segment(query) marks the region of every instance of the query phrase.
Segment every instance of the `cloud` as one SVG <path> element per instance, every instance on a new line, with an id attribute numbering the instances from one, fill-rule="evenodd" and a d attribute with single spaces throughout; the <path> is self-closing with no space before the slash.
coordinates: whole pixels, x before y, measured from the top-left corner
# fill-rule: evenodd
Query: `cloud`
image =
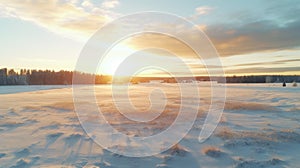
<path id="1" fill-rule="evenodd" d="M 251 63 L 239 64 L 235 65 L 235 67 L 240 66 L 240 67 L 247 66 L 245 67 L 252 66 L 256 66 L 261 65 L 259 66 L 274 65 L 272 66 L 277 65 L 281 65 L 286 63 L 295 62 L 299 62 L 300 65 L 300 59 L 291 59 L 289 60 L 281 60 L 269 62 L 261 62 Z"/>
<path id="2" fill-rule="evenodd" d="M 90 8 L 94 8 L 94 4 L 92 3 L 88 0 L 84 0 L 81 4 L 83 7 Z"/>
<path id="3" fill-rule="evenodd" d="M 27 1 L 11 0 L 2 0 L 0 4 L 0 8 L 2 17 L 16 17 L 20 19 L 33 22 L 40 26 L 44 27 L 52 31 L 64 34 L 66 32 L 77 32 L 87 34 L 89 35 L 94 32 L 105 23 L 110 20 L 118 14 L 112 12 L 106 9 L 104 9 L 95 5 L 88 0 L 84 0 L 81 4 L 76 0 L 63 1 L 59 0 L 37 1 L 31 0 Z"/>
<path id="4" fill-rule="evenodd" d="M 147 48 L 160 48 L 169 51 L 169 52 L 178 56 L 192 58 L 197 56 L 190 47 L 175 38 L 166 35 L 153 33 L 145 33 L 147 34 L 143 34 L 136 36 L 131 37 L 126 43 L 127 43 L 127 45 L 137 50 L 141 50 Z M 156 54 L 161 54 L 157 52 L 156 52 Z M 162 53 L 165 54 L 165 53 L 166 52 Z M 169 55 L 164 55 L 167 56 Z"/>
<path id="5" fill-rule="evenodd" d="M 202 27 L 202 29 L 208 36 L 219 53 L 221 57 L 225 57 L 239 55 L 245 55 L 253 53 L 263 53 L 286 50 L 297 50 L 300 46 L 300 19 L 281 25 L 277 24 L 275 21 L 268 20 L 264 20 L 241 24 L 243 25 L 227 24 L 206 25 L 196 26 L 198 28 Z M 188 47 L 184 45 L 176 39 L 156 34 L 150 34 L 131 39 L 129 46 L 130 45 L 138 49 L 148 46 L 159 46 L 160 48 L 164 48 L 187 58 L 195 57 L 195 53 Z M 192 38 L 194 34 L 192 29 L 185 29 L 186 35 Z M 202 46 L 206 44 L 198 44 Z"/>
<path id="6" fill-rule="evenodd" d="M 284 12 L 283 17 L 285 21 L 279 22 L 276 20 L 270 20 L 264 19 L 254 21 L 242 20 L 238 24 L 232 23 L 200 24 L 194 27 L 202 29 L 208 36 L 211 40 L 222 57 L 238 55 L 244 55 L 252 53 L 259 53 L 282 50 L 294 49 L 300 47 L 300 27 L 299 10 L 293 9 Z M 93 1 L 87 0 L 80 1 L 78 0 L 58 0 L 38 1 L 30 0 L 26 1 L 12 0 L 2 0 L 0 4 L 0 15 L 8 17 L 14 17 L 33 22 L 52 31 L 57 32 L 65 33 L 65 31 L 70 32 L 76 32 L 85 33 L 89 35 L 95 31 L 108 21 L 121 15 L 110 10 L 120 4 L 118 0 L 106 0 L 101 4 L 95 5 Z M 127 44 L 136 49 L 141 49 L 149 46 L 166 49 L 174 53 L 187 58 L 196 57 L 195 53 L 186 45 L 171 37 L 155 34 L 149 34 L 132 38 Z M 208 6 L 201 6 L 195 9 L 195 15 L 206 15 L 214 9 Z M 192 29 L 183 29 L 188 32 L 185 34 L 191 38 L 194 36 Z M 284 9 L 276 8 L 268 9 L 268 13 Z M 167 26 L 173 28 L 177 25 L 160 25 Z M 134 24 L 138 25 L 138 23 L 127 23 Z"/>
<path id="7" fill-rule="evenodd" d="M 279 6 L 272 6 L 265 10 L 271 17 L 264 16 L 260 17 L 255 17 L 251 19 L 244 19 L 253 14 L 253 13 L 245 12 L 242 19 L 241 17 L 232 15 L 232 20 L 221 20 L 218 22 L 214 21 L 204 24 L 202 23 L 195 27 L 199 28 L 207 34 L 219 53 L 221 57 L 226 57 L 240 55 L 246 55 L 254 53 L 266 53 L 285 50 L 298 50 L 300 47 L 300 18 L 299 20 L 300 10 L 299 5 L 292 5 L 285 3 L 279 3 Z M 136 46 L 136 48 L 142 48 L 143 46 L 155 44 L 155 46 L 160 45 L 160 47 L 165 48 L 186 57 L 194 57 L 194 54 L 192 50 L 175 41 L 174 38 L 170 38 L 155 35 L 151 36 L 146 36 L 131 41 L 131 46 Z M 199 15 L 207 14 L 212 11 L 213 8 L 208 6 L 202 6 L 197 8 L 195 13 Z M 190 36 L 193 36 L 193 34 L 186 33 Z M 183 31 L 190 31 L 188 28 Z M 286 5 L 283 8 L 281 4 Z"/>
<path id="8" fill-rule="evenodd" d="M 262 67 L 258 67 L 260 68 L 245 68 L 237 69 L 225 70 L 226 74 L 252 74 L 257 73 L 264 74 L 268 73 L 277 74 L 290 73 L 299 74 L 300 70 L 300 67 L 283 67 L 271 68 L 273 67 L 268 68 Z"/>
<path id="9" fill-rule="evenodd" d="M 223 64 L 222 66 L 220 65 L 204 65 L 203 63 L 197 62 L 189 62 L 188 64 L 191 68 L 196 69 L 204 69 L 209 68 L 216 69 L 220 69 L 222 68 L 227 70 L 228 71 L 235 71 L 233 68 L 239 68 L 239 69 L 240 73 L 244 73 L 244 71 L 241 71 L 242 69 L 249 70 L 247 69 L 265 68 L 266 66 L 274 68 L 275 65 L 277 69 L 278 68 L 286 68 L 283 66 L 287 66 L 285 64 L 289 63 L 293 63 L 295 62 L 299 64 L 300 64 L 300 59 L 290 59 L 288 60 L 284 59 L 286 60 L 281 60 L 265 62 L 259 62 L 249 63 L 239 64 L 229 65 Z"/>
<path id="10" fill-rule="evenodd" d="M 102 3 L 101 7 L 102 5 L 103 8 L 110 9 L 114 8 L 120 4 L 121 3 L 117 0 L 106 0 Z"/>
<path id="11" fill-rule="evenodd" d="M 213 8 L 206 6 L 201 6 L 195 9 L 195 14 L 196 16 L 205 15 L 209 13 L 213 10 Z"/>
<path id="12" fill-rule="evenodd" d="M 288 49 L 292 49 L 300 47 L 300 18 L 284 25 L 278 25 L 275 21 L 267 20 L 263 20 L 244 24 L 239 26 L 232 24 L 219 24 L 215 25 L 207 26 L 206 31 L 209 37 L 215 45 L 221 55 L 224 56 L 240 55 L 258 52 L 276 51 Z"/>
<path id="13" fill-rule="evenodd" d="M 208 6 L 199 6 L 201 7 L 197 7 L 194 12 L 194 14 L 186 18 L 189 20 L 192 21 L 197 21 L 197 20 L 200 16 L 207 15 L 213 10 L 213 8 Z"/>

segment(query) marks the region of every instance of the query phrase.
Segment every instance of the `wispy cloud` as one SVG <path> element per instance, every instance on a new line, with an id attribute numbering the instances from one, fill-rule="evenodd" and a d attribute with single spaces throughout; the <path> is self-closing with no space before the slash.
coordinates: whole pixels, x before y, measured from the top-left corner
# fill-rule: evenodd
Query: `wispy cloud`
<path id="1" fill-rule="evenodd" d="M 33 22 L 52 31 L 57 32 L 61 32 L 65 33 L 67 31 L 85 33 L 91 34 L 104 24 L 106 22 L 110 20 L 114 17 L 118 16 L 118 14 L 104 8 L 100 5 L 97 6 L 90 1 L 86 0 L 80 3 L 79 1 L 75 0 L 62 1 L 60 0 L 36 1 L 30 1 L 8 0 L 2 0 L 0 4 L 0 8 L 2 17 L 16 17 L 24 20 Z"/>
<path id="2" fill-rule="evenodd" d="M 17 17 L 24 20 L 31 21 L 52 31 L 64 33 L 69 32 L 85 33 L 89 35 L 94 32 L 106 22 L 121 15 L 110 10 L 121 3 L 117 0 L 106 0 L 100 4 L 95 4 L 89 0 L 69 0 L 65 1 L 59 0 L 37 1 L 2 0 L 0 4 L 0 12 L 2 16 Z M 279 24 L 273 20 L 262 20 L 247 22 L 247 20 L 238 24 L 232 23 L 220 23 L 207 25 L 199 24 L 198 28 L 200 28 L 206 32 L 216 47 L 221 56 L 241 55 L 250 53 L 291 49 L 300 47 L 300 21 L 297 11 L 295 15 L 290 14 L 287 16 L 289 21 L 285 25 Z M 155 43 L 154 46 L 159 46 L 170 50 L 183 56 L 189 57 L 194 55 L 193 51 L 172 38 L 168 38 L 156 35 L 148 35 L 140 38 L 134 38 L 129 45 L 138 48 L 142 48 L 147 45 Z M 195 9 L 195 16 L 205 15 L 211 12 L 214 8 L 207 6 L 201 6 Z"/>
<path id="3" fill-rule="evenodd" d="M 300 67 L 278 67 L 274 68 L 270 67 L 262 67 L 258 68 L 245 68 L 237 69 L 225 70 L 226 74 L 281 74 L 285 73 L 292 74 L 299 74 L 300 70 Z"/>
<path id="4" fill-rule="evenodd" d="M 243 66 L 247 67 L 252 66 L 259 66 L 274 65 L 272 66 L 277 65 L 283 65 L 287 63 L 291 63 L 295 62 L 300 64 L 300 59 L 292 59 L 288 60 L 284 59 L 286 60 L 281 60 L 269 62 L 258 62 L 252 63 L 238 64 L 234 66 L 238 67 L 237 66 L 243 67 Z"/>
<path id="5" fill-rule="evenodd" d="M 88 8 L 93 9 L 94 8 L 94 4 L 89 1 L 91 0 L 84 0 L 81 4 L 82 6 Z M 73 2 L 73 4 L 74 4 L 74 3 Z"/>
<path id="6" fill-rule="evenodd" d="M 148 34 L 144 34 L 137 36 L 132 37 L 127 41 L 127 45 L 137 50 L 139 50 L 147 48 L 160 48 L 165 50 L 169 52 L 172 54 L 183 57 L 192 58 L 197 58 L 197 55 L 187 45 L 175 38 L 166 35 L 151 33 L 146 33 Z M 159 54 L 161 53 L 157 53 L 155 54 Z"/>
<path id="7" fill-rule="evenodd" d="M 249 23 L 245 23 L 242 25 L 226 24 L 222 24 L 212 25 L 207 27 L 206 32 L 211 39 L 222 56 L 228 56 L 246 54 L 257 52 L 274 51 L 284 50 L 288 49 L 292 49 L 300 47 L 300 19 L 298 19 L 284 25 L 278 25 L 275 21 L 267 20 L 263 20 Z"/>
<path id="8" fill-rule="evenodd" d="M 102 3 L 102 7 L 107 9 L 111 9 L 116 7 L 121 3 L 117 0 L 106 0 Z"/>
<path id="9" fill-rule="evenodd" d="M 194 12 L 190 17 L 187 17 L 187 19 L 192 21 L 196 21 L 200 16 L 207 15 L 212 12 L 214 8 L 207 6 L 199 6 L 201 7 L 197 7 Z"/>
<path id="10" fill-rule="evenodd" d="M 201 7 L 197 7 L 195 10 L 195 12 L 196 16 L 205 15 L 209 13 L 213 10 L 213 8 L 208 6 L 199 6 Z"/>
<path id="11" fill-rule="evenodd" d="M 231 22 L 226 20 L 208 24 L 202 23 L 195 27 L 199 28 L 205 32 L 211 40 L 222 57 L 225 57 L 239 55 L 245 55 L 253 53 L 267 53 L 284 50 L 292 50 L 300 48 L 300 34 L 299 32 L 300 28 L 299 9 L 289 6 L 288 10 L 284 10 L 278 7 L 270 11 L 278 16 L 275 18 L 256 18 L 256 20 L 239 19 L 237 23 L 236 21 Z M 131 41 L 131 46 L 135 46 L 137 48 L 143 48 L 143 46 L 152 45 L 154 42 L 156 47 L 159 44 L 161 48 L 165 48 L 176 53 L 178 53 L 182 56 L 186 57 L 190 57 L 195 55 L 191 49 L 184 46 L 173 38 L 167 38 L 162 36 L 152 35 L 154 36 L 148 35 L 140 38 L 136 38 Z M 208 6 L 201 6 L 197 8 L 196 7 L 194 16 L 208 15 L 215 8 Z M 193 37 L 193 34 L 186 33 L 189 36 Z M 278 18 L 284 18 L 283 21 L 276 19 Z M 189 31 L 187 28 L 183 31 Z M 278 13 L 275 11 L 281 11 Z"/>
<path id="12" fill-rule="evenodd" d="M 264 20 L 255 22 L 247 23 L 241 24 L 243 25 L 228 24 L 206 25 L 203 29 L 215 46 L 221 57 L 225 57 L 239 55 L 245 55 L 253 53 L 265 53 L 284 50 L 292 50 L 300 48 L 300 19 L 291 22 L 282 26 L 277 24 L 273 21 L 269 20 Z M 141 48 L 152 45 L 167 49 L 185 57 L 194 57 L 195 53 L 189 47 L 185 46 L 180 42 L 173 38 L 169 38 L 155 34 L 150 34 L 139 38 L 135 38 L 130 41 L 130 45 L 137 48 Z M 186 33 L 186 35 L 191 37 L 194 35 L 191 33 Z M 187 28 L 185 31 L 189 31 Z M 203 43 L 198 45 L 204 45 Z"/>

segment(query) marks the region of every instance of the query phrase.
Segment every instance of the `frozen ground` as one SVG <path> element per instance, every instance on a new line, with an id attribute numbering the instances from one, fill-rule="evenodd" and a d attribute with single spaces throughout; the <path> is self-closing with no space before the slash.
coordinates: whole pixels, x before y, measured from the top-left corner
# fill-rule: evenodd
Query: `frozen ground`
<path id="1" fill-rule="evenodd" d="M 42 90 L 48 90 L 53 89 L 66 88 L 71 86 L 63 85 L 46 85 L 48 86 L 42 85 L 19 85 L 17 86 L 1 86 L 0 89 L 0 94 L 10 94 L 15 93 L 28 92 Z"/>
<path id="2" fill-rule="evenodd" d="M 81 127 L 74 110 L 71 88 L 61 86 L 57 88 L 50 86 L 41 86 L 37 89 L 26 87 L 19 88 L 14 86 L 0 88 L 0 168 L 11 167 L 15 168 L 30 167 L 97 167 L 130 168 L 134 167 L 153 168 L 171 168 L 234 167 L 238 168 L 265 167 L 279 168 L 284 167 L 300 167 L 300 87 L 294 88 L 289 85 L 283 89 L 280 84 L 276 85 L 272 84 L 232 84 L 227 86 L 227 99 L 224 112 L 217 128 L 212 136 L 206 142 L 199 144 L 198 138 L 210 101 L 210 90 L 208 86 L 200 84 L 201 104 L 198 117 L 192 129 L 186 137 L 179 143 L 166 152 L 154 156 L 143 158 L 130 158 L 115 154 L 103 149 L 89 138 Z M 168 127 L 175 119 L 180 106 L 179 91 L 175 84 L 157 84 L 153 85 L 141 84 L 130 87 L 132 103 L 139 109 L 141 114 L 147 110 L 150 104 L 147 96 L 153 88 L 159 87 L 165 91 L 168 99 L 167 106 L 161 117 L 147 124 L 138 124 L 125 119 L 117 111 L 111 98 L 111 91 L 109 85 L 98 85 L 95 90 L 99 106 L 110 124 L 120 131 L 132 136 L 149 136 L 160 132 Z M 120 144 L 124 146 L 127 142 L 120 140 Z M 83 85 L 81 94 L 85 94 L 85 89 Z"/>

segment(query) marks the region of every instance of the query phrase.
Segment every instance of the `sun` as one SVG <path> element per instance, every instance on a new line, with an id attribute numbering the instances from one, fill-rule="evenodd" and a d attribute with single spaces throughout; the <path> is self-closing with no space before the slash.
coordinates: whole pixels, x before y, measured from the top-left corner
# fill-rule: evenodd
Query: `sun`
<path id="1" fill-rule="evenodd" d="M 136 49 L 128 44 L 126 39 L 124 41 L 117 44 L 110 49 L 104 56 L 100 62 L 98 66 L 97 74 L 114 76 L 115 77 L 122 77 L 145 76 L 163 76 L 176 73 L 186 72 L 185 66 L 181 65 L 189 63 L 184 61 L 184 60 L 169 52 L 159 48 L 142 48 Z"/>
<path id="2" fill-rule="evenodd" d="M 112 48 L 105 56 L 101 62 L 98 66 L 98 74 L 109 75 L 114 76 L 117 69 L 126 58 L 132 54 L 133 54 L 137 51 L 122 44 L 118 44 Z M 125 71 L 121 74 L 125 76 L 130 75 L 129 73 Z M 128 70 L 130 67 L 130 66 L 128 66 Z M 133 64 L 135 63 L 131 63 Z M 132 66 L 134 65 L 130 65 Z"/>
<path id="3" fill-rule="evenodd" d="M 110 50 L 104 57 L 101 62 L 98 66 L 98 70 L 97 72 L 98 74 L 123 77 L 138 76 L 150 76 L 155 74 L 158 70 L 153 69 L 145 67 L 140 68 L 140 65 L 144 65 L 150 62 L 152 62 L 156 60 L 161 60 L 159 59 L 163 57 L 157 56 L 149 55 L 149 53 L 133 49 L 121 43 L 119 43 Z M 118 68 L 120 68 L 121 66 L 121 70 L 117 72 Z M 166 61 L 161 61 L 159 62 L 163 63 Z M 131 56 L 131 59 L 127 59 L 130 58 Z M 159 73 L 161 73 L 160 70 Z"/>

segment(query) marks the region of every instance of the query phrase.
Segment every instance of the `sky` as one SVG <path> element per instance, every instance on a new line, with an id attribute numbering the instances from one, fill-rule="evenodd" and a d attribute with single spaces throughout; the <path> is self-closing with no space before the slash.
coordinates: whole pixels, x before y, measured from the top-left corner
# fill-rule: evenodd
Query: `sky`
<path id="1" fill-rule="evenodd" d="M 298 0 L 288 0 L 284 1 L 278 0 L 254 0 L 250 1 L 232 0 L 225 1 L 221 0 L 191 0 L 187 1 L 177 0 L 164 0 L 160 1 L 146 0 L 141 1 L 125 0 L 105 0 L 101 1 L 91 0 L 50 0 L 46 1 L 38 0 L 0 0 L 0 68 L 33 69 L 74 70 L 79 56 L 83 48 L 96 31 L 106 24 L 120 17 L 139 12 L 148 11 L 154 11 L 175 14 L 191 22 L 204 32 L 215 47 L 219 55 L 225 75 L 266 75 L 270 74 L 289 75 L 300 75 L 300 4 Z M 111 50 L 104 61 L 99 66 L 99 73 L 110 74 L 114 73 L 127 55 L 135 53 L 136 63 L 143 62 L 148 62 L 154 59 L 158 62 L 168 64 L 172 73 L 180 73 L 184 71 L 179 64 L 178 59 L 174 59 L 174 55 L 178 56 L 184 60 L 195 74 L 204 76 L 207 72 L 203 64 L 191 49 L 173 38 L 157 34 L 141 34 L 143 35 L 128 38 L 122 41 Z M 148 46 L 162 48 L 169 51 L 169 53 L 156 51 L 139 51 Z M 152 70 L 153 75 L 160 72 Z M 133 63 L 127 66 L 133 67 Z M 147 69 L 147 73 L 152 72 Z"/>

